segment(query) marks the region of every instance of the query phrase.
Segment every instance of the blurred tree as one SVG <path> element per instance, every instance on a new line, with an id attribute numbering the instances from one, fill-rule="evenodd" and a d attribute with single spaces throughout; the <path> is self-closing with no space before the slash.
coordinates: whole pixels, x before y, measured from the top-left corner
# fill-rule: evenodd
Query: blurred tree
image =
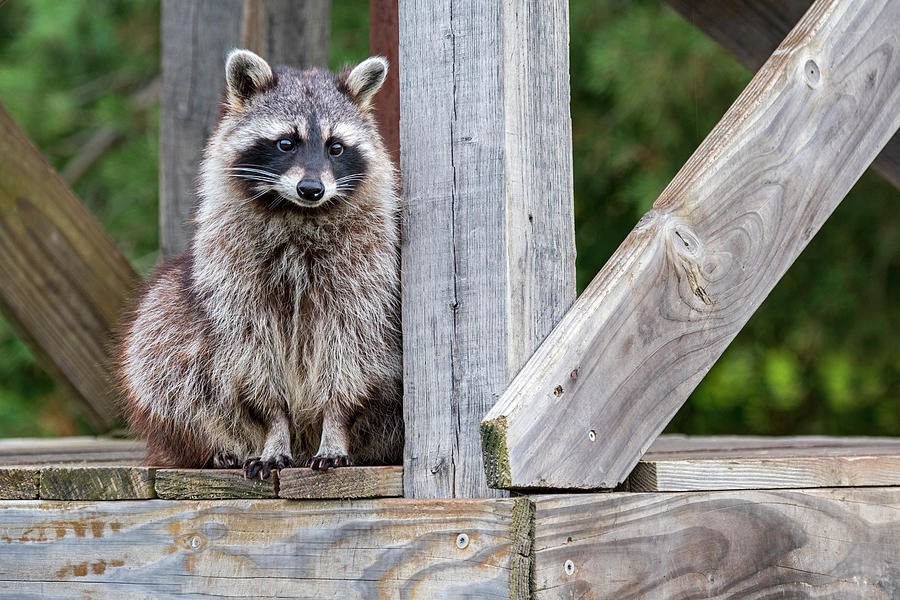
<path id="1" fill-rule="evenodd" d="M 900 259 L 900 220 L 895 209 L 899 192 L 874 175 L 865 175 L 819 233 L 679 413 L 669 430 L 693 433 L 828 434 L 900 434 L 900 360 L 896 340 L 900 318 L 898 266 Z M 55 166 L 73 180 L 76 192 L 140 271 L 145 272 L 156 262 L 158 117 L 153 85 L 159 70 L 159 0 L 109 0 L 105 2 L 34 0 L 9 3 L 0 8 L 0 99 Z M 571 0 L 571 74 L 579 287 L 586 285 L 745 86 L 752 74 L 658 0 Z M 58 435 L 88 431 L 69 413 L 64 396 L 34 363 L 27 350 L 0 320 L 0 435 Z M 333 2 L 330 66 L 335 69 L 368 56 L 368 5 L 364 0 Z"/>

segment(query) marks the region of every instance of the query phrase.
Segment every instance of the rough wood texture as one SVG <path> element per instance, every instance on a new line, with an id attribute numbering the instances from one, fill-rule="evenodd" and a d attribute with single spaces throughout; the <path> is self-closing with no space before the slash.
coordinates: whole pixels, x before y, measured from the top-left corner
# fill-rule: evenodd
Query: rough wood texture
<path id="1" fill-rule="evenodd" d="M 206 597 L 251 598 L 407 598 L 423 600 L 469 598 L 506 600 L 510 597 L 510 568 L 513 557 L 513 499 L 434 501 L 391 499 L 348 502 L 271 500 L 102 502 L 98 503 L 0 502 L 0 546 L 8 560 L 0 560 L 0 597 L 12 594 L 21 599 L 92 598 L 199 598 Z"/>
<path id="2" fill-rule="evenodd" d="M 900 438 L 843 438 L 819 436 L 782 437 L 704 436 L 690 437 L 664 434 L 656 440 L 626 480 L 626 490 L 643 492 L 742 489 L 761 489 L 900 485 Z"/>
<path id="3" fill-rule="evenodd" d="M 39 492 L 40 470 L 35 468 L 14 468 L 0 467 L 0 500 L 21 500 L 34 499 L 38 498 Z"/>
<path id="4" fill-rule="evenodd" d="M 485 418 L 485 452 L 493 486 L 583 488 L 612 487 L 622 481 L 866 167 L 900 125 L 900 44 L 895 25 L 900 19 L 900 3 L 887 1 L 847 2 L 821 0 L 814 5 L 761 70 L 558 325 Z"/>
<path id="5" fill-rule="evenodd" d="M 142 461 L 146 453 L 145 443 L 132 440 L 80 436 L 61 438 L 14 438 L 0 439 L 0 466 L 19 465 L 47 465 L 73 463 L 81 464 L 100 463 L 107 465 L 136 465 Z"/>
<path id="6" fill-rule="evenodd" d="M 510 0 L 495 3 L 473 0 L 400 3 L 401 170 L 403 175 L 403 308 L 406 447 L 404 465 L 404 492 L 407 497 L 460 497 L 497 495 L 485 486 L 478 429 L 480 419 L 575 297 L 574 246 L 568 64 L 568 11 L 566 1 Z"/>
<path id="7" fill-rule="evenodd" d="M 387 78 L 374 99 L 374 112 L 382 137 L 395 165 L 399 165 L 400 147 L 399 130 L 400 108 L 399 83 L 399 63 L 398 59 L 399 47 L 398 0 L 370 0 L 370 53 L 374 56 L 383 56 L 388 59 L 390 66 Z"/>
<path id="8" fill-rule="evenodd" d="M 164 0 L 162 8 L 162 83 L 160 113 L 161 146 L 160 163 L 160 233 L 162 254 L 167 258 L 179 254 L 186 248 L 195 201 L 195 180 L 204 145 L 216 124 L 224 83 L 224 60 L 227 52 L 236 47 L 245 47 L 260 53 L 273 64 L 287 64 L 298 67 L 324 66 L 327 62 L 331 4 L 325 0 L 195 0 L 190 2 Z"/>
<path id="9" fill-rule="evenodd" d="M 110 388 L 106 349 L 123 302 L 137 282 L 136 274 L 99 225 L 54 171 L 23 131 L 0 106 L 0 282 L 0 311 L 51 375 L 69 391 L 87 421 L 98 431 L 108 431 L 118 420 Z"/>
<path id="10" fill-rule="evenodd" d="M 900 488 L 871 488 L 865 489 L 718 492 L 675 494 L 608 494 L 544 497 L 536 499 L 535 544 L 536 599 L 564 598 L 667 600 L 674 598 L 728 599 L 733 598 L 828 598 L 879 600 L 895 599 L 900 586 Z"/>
<path id="11" fill-rule="evenodd" d="M 325 472 L 316 471 L 304 468 L 282 470 L 279 476 L 278 496 L 283 498 L 302 499 L 341 499 L 387 497 L 397 497 L 403 495 L 402 467 L 352 467 L 331 469 Z"/>
<path id="12" fill-rule="evenodd" d="M 40 477 L 40 495 L 41 499 L 64 500 L 115 500 L 146 499 L 155 497 L 153 478 L 154 470 L 146 467 L 64 467 L 42 467 Z"/>
<path id="13" fill-rule="evenodd" d="M 730 52 L 746 67 L 755 72 L 768 58 L 810 6 L 813 0 L 730 0 L 726 2 L 719 0 L 665 0 L 689 21 Z M 894 185 L 900 188 L 900 135 L 895 135 L 872 163 L 872 167 Z"/>
<path id="14" fill-rule="evenodd" d="M 155 488 L 158 497 L 169 499 L 252 499 L 277 497 L 276 478 L 271 476 L 265 480 L 244 478 L 242 470 L 160 469 L 156 471 Z"/>

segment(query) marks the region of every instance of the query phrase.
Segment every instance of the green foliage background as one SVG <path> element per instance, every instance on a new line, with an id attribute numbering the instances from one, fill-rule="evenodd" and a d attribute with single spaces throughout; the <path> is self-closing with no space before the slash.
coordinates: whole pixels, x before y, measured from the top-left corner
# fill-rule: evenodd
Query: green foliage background
<path id="1" fill-rule="evenodd" d="M 693 433 L 826 434 L 900 434 L 900 356 L 897 351 L 900 242 L 899 192 L 875 175 L 866 173 L 685 405 L 668 430 Z M 748 82 L 752 74 L 658 0 L 571 1 L 571 69 L 579 287 L 583 289 Z M 26 130 L 55 168 L 63 170 L 100 128 L 113 128 L 118 140 L 73 183 L 76 192 L 139 271 L 147 272 L 156 261 L 157 225 L 158 102 L 147 106 L 137 100 L 159 75 L 159 0 L 29 0 L 14 0 L 0 8 L 0 102 Z M 61 392 L 34 362 L 27 350 L 0 319 L 0 436 L 59 435 L 90 432 Z M 331 67 L 365 58 L 368 48 L 368 9 L 365 0 L 333 2 Z"/>

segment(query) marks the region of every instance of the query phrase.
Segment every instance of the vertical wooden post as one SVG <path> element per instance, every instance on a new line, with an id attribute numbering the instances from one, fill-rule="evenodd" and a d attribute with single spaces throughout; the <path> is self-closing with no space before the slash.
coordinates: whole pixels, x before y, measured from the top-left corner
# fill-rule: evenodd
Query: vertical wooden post
<path id="1" fill-rule="evenodd" d="M 204 145 L 215 126 L 224 83 L 224 58 L 229 50 L 236 47 L 246 47 L 260 53 L 273 64 L 287 64 L 298 67 L 323 66 L 327 63 L 330 21 L 330 3 L 326 0 L 194 0 L 190 2 L 164 0 L 162 10 L 162 60 L 160 186 L 160 243 L 163 256 L 169 257 L 183 252 L 190 234 L 190 223 L 195 203 L 195 180 Z"/>
<path id="2" fill-rule="evenodd" d="M 404 493 L 416 497 L 465 497 L 498 495 L 486 486 L 478 424 L 516 372 L 573 301 L 575 293 L 574 245 L 568 57 L 568 10 L 566 0 L 435 0 L 428 2 L 400 4 L 400 134 L 404 205 L 402 261 L 403 267 L 404 389 L 406 434 Z"/>

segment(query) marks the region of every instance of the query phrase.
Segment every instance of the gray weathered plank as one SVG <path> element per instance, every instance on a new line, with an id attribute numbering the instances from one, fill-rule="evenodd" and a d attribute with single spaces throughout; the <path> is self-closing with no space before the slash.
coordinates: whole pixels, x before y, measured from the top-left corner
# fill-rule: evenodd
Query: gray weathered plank
<path id="1" fill-rule="evenodd" d="M 569 598 L 665 600 L 673 598 L 828 598 L 882 600 L 895 598 L 900 586 L 900 487 L 823 490 L 800 490 L 648 494 L 613 493 L 536 498 L 535 537 L 535 599 Z"/>
<path id="2" fill-rule="evenodd" d="M 111 332 L 117 323 L 122 304 L 138 281 L 136 274 L 100 226 L 46 161 L 24 132 L 0 105 L 0 282 L 0 311 L 51 375 L 68 390 L 81 409 L 85 419 L 98 431 L 107 431 L 117 423 L 118 415 L 110 388 L 107 349 Z"/>
<path id="3" fill-rule="evenodd" d="M 76 436 L 61 438 L 14 438 L 0 439 L 0 466 L 51 465 L 73 463 L 81 464 L 100 463 L 107 465 L 138 465 L 146 454 L 145 444 L 140 441 L 86 436 Z"/>
<path id="4" fill-rule="evenodd" d="M 853 3 L 819 0 L 780 46 L 570 310 L 537 351 L 484 420 L 484 441 L 491 482 L 496 486 L 584 488 L 613 487 L 624 478 L 900 124 L 900 42 L 895 25 L 900 19 L 900 3 L 883 0 Z"/>
<path id="5" fill-rule="evenodd" d="M 339 499 L 387 497 L 398 497 L 403 495 L 403 480 L 402 467 L 385 466 L 381 467 L 351 467 L 331 469 L 323 472 L 305 468 L 286 469 L 279 472 L 278 496 L 283 498 L 302 499 Z"/>
<path id="6" fill-rule="evenodd" d="M 19 500 L 34 499 L 38 498 L 39 492 L 40 469 L 34 468 L 18 468 L 0 467 L 0 500 Z"/>
<path id="7" fill-rule="evenodd" d="M 900 451 L 893 455 L 863 456 L 804 456 L 769 458 L 712 458 L 677 460 L 641 460 L 626 480 L 627 489 L 637 492 L 711 490 L 805 488 L 823 487 L 900 486 Z"/>
<path id="8" fill-rule="evenodd" d="M 679 434 L 664 434 L 657 437 L 641 460 L 648 461 L 672 459 L 678 460 L 707 458 L 722 459 L 741 458 L 774 458 L 824 456 L 854 457 L 861 456 L 900 455 L 900 437 L 857 437 L 815 436 L 742 436 L 736 435 L 714 436 L 687 436 Z"/>
<path id="9" fill-rule="evenodd" d="M 478 431 L 480 419 L 575 297 L 574 246 L 568 64 L 568 11 L 566 1 L 508 0 L 499 3 L 475 0 L 400 3 L 400 133 L 404 207 L 402 244 L 405 424 L 404 492 L 407 497 L 497 495 L 486 487 Z"/>
<path id="10" fill-rule="evenodd" d="M 277 498 L 276 477 L 271 476 L 267 479 L 246 479 L 240 470 L 196 469 L 158 469 L 155 475 L 155 490 L 158 497 L 168 499 L 248 499 Z"/>
<path id="11" fill-rule="evenodd" d="M 122 467 L 118 466 L 102 467 L 98 466 L 84 467 L 60 466 L 42 468 L 40 476 L 40 495 L 41 499 L 62 500 L 119 500 L 146 499 L 155 497 L 153 478 L 155 469 L 144 467 Z"/>
<path id="12" fill-rule="evenodd" d="M 700 29 L 732 54 L 748 69 L 755 71 L 762 65 L 812 4 L 812 0 L 730 0 L 726 3 L 719 0 L 665 0 L 694 25 Z M 872 163 L 871 167 L 900 189 L 900 133 L 891 139 Z"/>
<path id="13" fill-rule="evenodd" d="M 224 58 L 233 47 L 246 47 L 263 55 L 274 64 L 289 64 L 296 67 L 323 66 L 327 63 L 330 20 L 330 3 L 325 0 L 195 0 L 191 2 L 164 0 L 162 8 L 162 86 L 160 104 L 161 151 L 160 156 L 160 225 L 161 251 L 166 258 L 179 254 L 186 248 L 195 201 L 195 182 L 205 143 L 215 127 L 224 84 Z"/>
<path id="14" fill-rule="evenodd" d="M 0 567 L 0 594 L 15 594 L 15 598 L 194 598 L 226 596 L 230 598 L 418 598 L 422 600 L 468 598 L 507 600 L 510 596 L 511 565 L 519 558 L 514 544 L 531 525 L 528 515 L 514 515 L 516 501 L 510 499 L 445 501 L 388 499 L 353 501 L 229 500 L 188 502 L 163 500 L 81 503 L 56 503 L 36 501 L 0 502 L 0 544 L 5 558 Z"/>

